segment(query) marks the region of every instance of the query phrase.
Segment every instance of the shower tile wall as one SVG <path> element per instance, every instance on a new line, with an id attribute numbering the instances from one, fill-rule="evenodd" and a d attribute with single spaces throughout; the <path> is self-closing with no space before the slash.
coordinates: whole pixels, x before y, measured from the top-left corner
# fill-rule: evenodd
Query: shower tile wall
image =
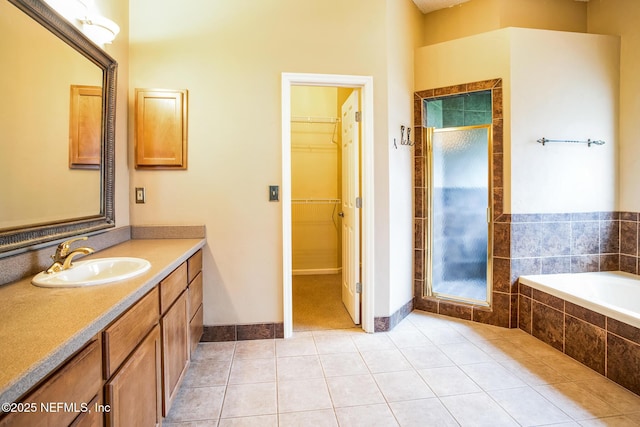
<path id="1" fill-rule="evenodd" d="M 415 133 L 416 143 L 414 154 L 415 163 L 414 202 L 414 283 L 415 307 L 422 310 L 485 323 L 514 328 L 518 326 L 518 292 L 517 279 L 520 275 L 619 270 L 635 274 L 640 273 L 640 212 L 600 212 L 551 214 L 547 213 L 518 215 L 503 214 L 503 161 L 502 91 L 500 79 L 496 79 L 416 92 L 414 100 Z M 426 193 L 426 150 L 422 119 L 422 110 L 425 99 L 436 99 L 445 95 L 458 94 L 491 89 L 493 114 L 493 184 L 494 222 L 492 267 L 493 271 L 493 308 L 489 310 L 479 307 L 439 300 L 424 296 L 426 277 L 425 259 L 427 250 L 425 235 L 428 215 Z"/>
<path id="2" fill-rule="evenodd" d="M 470 95 L 465 93 L 459 96 L 449 96 L 443 99 L 431 100 L 427 101 L 426 127 L 442 128 L 477 125 L 488 124 L 492 123 L 492 104 L 491 91 L 484 92 L 477 92 Z"/>

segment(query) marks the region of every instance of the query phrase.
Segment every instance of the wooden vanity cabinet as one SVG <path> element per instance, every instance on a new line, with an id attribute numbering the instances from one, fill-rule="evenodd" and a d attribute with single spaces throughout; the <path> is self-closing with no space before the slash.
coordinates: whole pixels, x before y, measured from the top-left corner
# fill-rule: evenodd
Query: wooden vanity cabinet
<path id="1" fill-rule="evenodd" d="M 103 336 L 105 351 L 104 370 L 107 380 L 104 393 L 104 400 L 109 409 L 105 415 L 106 425 L 111 427 L 122 426 L 156 426 L 161 424 L 161 380 L 160 376 L 161 358 L 159 319 L 159 289 L 155 287 L 108 327 L 103 331 Z"/>
<path id="2" fill-rule="evenodd" d="M 101 399 L 103 382 L 102 373 L 102 350 L 100 338 L 96 337 L 88 343 L 58 369 L 47 379 L 17 403 L 21 409 L 17 412 L 11 412 L 0 420 L 0 426 L 23 427 L 57 426 L 82 425 L 89 425 L 102 426 L 102 414 L 94 414 L 93 402 Z M 87 422 L 91 424 L 82 424 Z"/>
<path id="3" fill-rule="evenodd" d="M 188 288 L 189 300 L 189 330 L 190 354 L 194 352 L 203 334 L 203 287 L 202 264 L 202 249 L 187 260 L 188 268 L 189 284 Z"/>
<path id="4" fill-rule="evenodd" d="M 189 364 L 189 335 L 187 286 L 188 282 L 187 263 L 185 262 L 159 283 L 162 315 L 160 320 L 162 341 L 162 388 L 163 392 L 162 409 L 163 416 L 167 416 L 180 384 Z"/>

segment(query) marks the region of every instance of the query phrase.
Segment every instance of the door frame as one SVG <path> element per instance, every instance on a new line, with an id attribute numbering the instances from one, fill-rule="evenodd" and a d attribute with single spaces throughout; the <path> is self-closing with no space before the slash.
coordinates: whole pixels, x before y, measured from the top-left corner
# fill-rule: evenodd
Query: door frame
<path id="1" fill-rule="evenodd" d="M 302 86 L 346 87 L 360 89 L 361 103 L 361 154 L 361 196 L 362 200 L 361 233 L 361 276 L 362 288 L 361 299 L 362 303 L 361 320 L 362 329 L 366 332 L 374 332 L 374 242 L 374 193 L 373 189 L 374 177 L 373 171 L 374 157 L 373 110 L 373 76 L 295 73 L 282 73 L 281 101 L 282 105 L 282 182 L 281 187 L 282 215 L 282 251 L 283 273 L 283 307 L 284 337 L 289 339 L 293 334 L 292 269 L 291 183 L 291 86 Z"/>

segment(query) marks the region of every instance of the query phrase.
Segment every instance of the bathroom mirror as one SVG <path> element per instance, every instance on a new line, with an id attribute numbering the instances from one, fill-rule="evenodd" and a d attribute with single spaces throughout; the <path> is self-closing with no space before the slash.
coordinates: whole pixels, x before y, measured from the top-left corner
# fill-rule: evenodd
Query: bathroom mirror
<path id="1" fill-rule="evenodd" d="M 41 0 L 0 0 L 0 56 L 4 65 L 0 78 L 0 93 L 4 94 L 0 110 L 0 258 L 35 245 L 76 235 L 89 233 L 114 226 L 114 137 L 116 61 L 94 44 L 75 27 L 59 15 Z M 78 167 L 70 162 L 70 142 L 73 125 L 71 104 L 73 88 L 78 86 L 96 88 L 98 98 L 93 98 L 95 116 L 91 119 L 95 148 L 100 154 L 98 163 L 85 167 Z"/>

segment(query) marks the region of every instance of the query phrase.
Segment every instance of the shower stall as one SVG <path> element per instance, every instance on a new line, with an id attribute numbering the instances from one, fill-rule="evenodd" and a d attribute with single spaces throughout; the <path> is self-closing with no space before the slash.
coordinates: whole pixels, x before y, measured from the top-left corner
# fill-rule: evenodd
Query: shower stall
<path id="1" fill-rule="evenodd" d="M 491 95 L 486 92 L 473 93 L 426 101 L 427 151 L 428 220 L 426 261 L 427 269 L 427 295 L 479 305 L 491 305 L 491 267 L 492 230 L 491 223 L 492 190 L 491 141 Z"/>

